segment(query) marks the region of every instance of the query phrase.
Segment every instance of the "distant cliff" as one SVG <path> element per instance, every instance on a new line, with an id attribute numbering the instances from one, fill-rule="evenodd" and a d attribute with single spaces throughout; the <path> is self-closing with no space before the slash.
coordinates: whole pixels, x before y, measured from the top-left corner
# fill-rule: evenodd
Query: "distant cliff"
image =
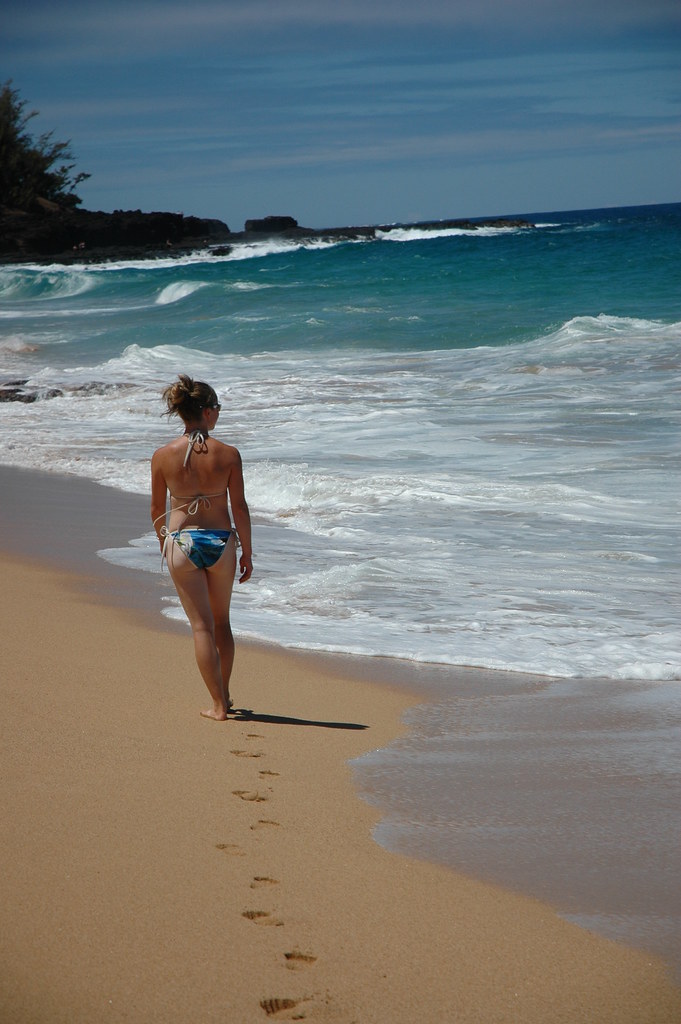
<path id="1" fill-rule="evenodd" d="M 166 212 L 116 211 L 109 213 L 63 208 L 43 201 L 29 212 L 0 208 L 0 257 L 6 262 L 50 258 L 67 262 L 75 259 L 91 261 L 132 257 L 154 257 L 177 248 L 190 250 L 221 242 L 231 237 L 228 226 L 219 220 L 210 220 Z"/>
<path id="2" fill-rule="evenodd" d="M 99 262 L 109 260 L 157 258 L 162 256 L 211 248 L 216 253 L 228 253 L 230 244 L 267 237 L 350 239 L 375 238 L 378 234 L 398 227 L 431 230 L 454 228 L 473 230 L 486 226 L 532 228 L 532 224 L 523 220 L 499 218 L 482 220 L 447 220 L 398 225 L 393 224 L 315 229 L 300 227 L 292 216 L 273 216 L 247 220 L 242 232 L 231 232 L 227 224 L 217 219 L 205 219 L 173 213 L 116 210 L 112 213 L 63 208 L 40 199 L 31 211 L 21 211 L 0 207 L 0 261 L 6 263 L 31 261 L 82 262 Z"/>

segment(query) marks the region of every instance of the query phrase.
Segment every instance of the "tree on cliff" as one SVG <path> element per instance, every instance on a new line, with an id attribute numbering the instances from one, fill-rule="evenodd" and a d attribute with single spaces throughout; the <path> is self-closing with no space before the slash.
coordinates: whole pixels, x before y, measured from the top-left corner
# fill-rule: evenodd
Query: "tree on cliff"
<path id="1" fill-rule="evenodd" d="M 27 102 L 20 99 L 18 91 L 12 88 L 12 81 L 7 80 L 0 91 L 0 204 L 24 210 L 30 209 L 38 199 L 48 200 L 68 208 L 76 207 L 82 201 L 74 190 L 80 183 L 91 176 L 86 173 L 71 174 L 75 165 L 69 142 L 54 142 L 51 131 L 34 139 L 27 130 L 27 124 L 38 112 L 23 113 Z"/>

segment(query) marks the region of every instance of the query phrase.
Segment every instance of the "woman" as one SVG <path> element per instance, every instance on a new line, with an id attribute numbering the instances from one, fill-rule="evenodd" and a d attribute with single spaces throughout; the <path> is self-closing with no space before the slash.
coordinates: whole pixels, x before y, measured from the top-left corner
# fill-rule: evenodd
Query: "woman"
<path id="1" fill-rule="evenodd" d="M 237 449 L 211 437 L 221 409 L 215 391 L 208 385 L 182 375 L 162 393 L 170 415 L 178 415 L 184 424 L 184 434 L 154 452 L 151 463 L 151 517 L 179 597 L 192 629 L 197 664 L 213 702 L 212 708 L 200 713 L 205 717 L 224 722 L 233 703 L 230 697 L 229 686 L 234 656 L 234 642 L 229 619 L 229 610 L 236 565 L 237 534 L 241 546 L 239 583 L 247 581 L 252 573 L 251 528 L 249 510 L 245 499 L 241 459 Z M 170 495 L 169 521 L 166 527 L 168 491 Z M 229 504 L 233 515 L 236 533 L 230 519 Z"/>

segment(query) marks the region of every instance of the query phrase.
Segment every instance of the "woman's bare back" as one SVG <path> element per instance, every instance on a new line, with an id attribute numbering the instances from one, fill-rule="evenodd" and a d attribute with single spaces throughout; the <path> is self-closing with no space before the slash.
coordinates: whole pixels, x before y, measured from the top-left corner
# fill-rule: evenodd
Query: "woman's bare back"
<path id="1" fill-rule="evenodd" d="M 155 472 L 161 477 L 170 495 L 170 530 L 192 526 L 208 529 L 232 529 L 227 499 L 233 472 L 240 469 L 241 460 L 237 449 L 208 436 L 199 437 L 192 442 L 183 434 L 158 450 L 152 460 L 152 476 Z M 189 458 L 184 461 L 189 450 Z"/>

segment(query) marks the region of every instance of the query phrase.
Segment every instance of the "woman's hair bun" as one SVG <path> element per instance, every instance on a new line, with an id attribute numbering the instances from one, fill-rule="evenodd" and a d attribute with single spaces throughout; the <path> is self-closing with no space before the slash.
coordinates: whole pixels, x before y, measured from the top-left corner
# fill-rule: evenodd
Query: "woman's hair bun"
<path id="1" fill-rule="evenodd" d="M 217 404 L 217 396 L 213 388 L 204 382 L 194 380 L 185 374 L 180 374 L 175 382 L 164 389 L 162 396 L 166 404 L 168 415 L 177 415 L 185 421 L 190 421 L 199 417 L 203 409 L 208 406 Z"/>

